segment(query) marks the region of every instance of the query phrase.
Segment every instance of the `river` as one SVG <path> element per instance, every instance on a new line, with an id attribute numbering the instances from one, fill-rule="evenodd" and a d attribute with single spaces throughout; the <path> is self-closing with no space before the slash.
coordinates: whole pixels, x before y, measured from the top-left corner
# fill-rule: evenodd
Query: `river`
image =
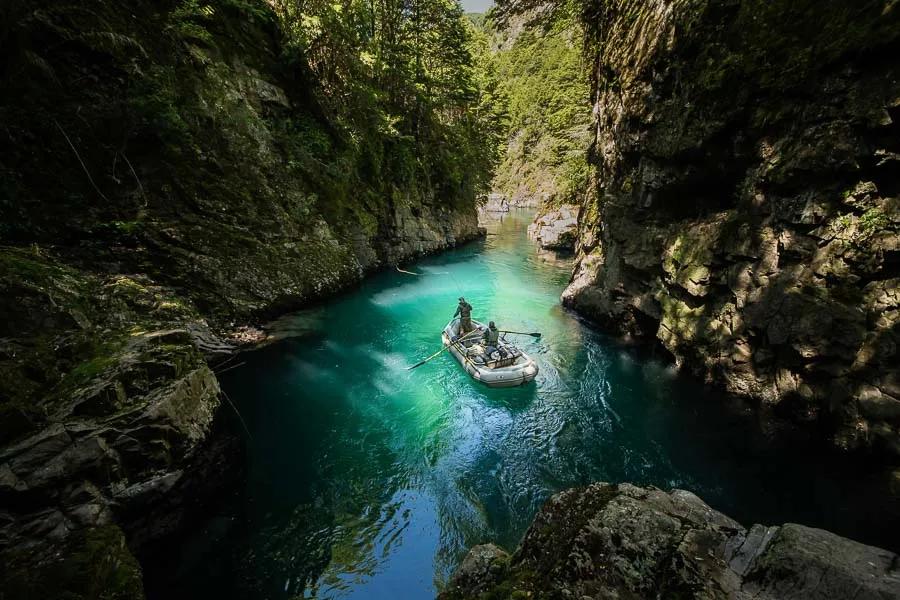
<path id="1" fill-rule="evenodd" d="M 888 493 L 886 474 L 833 456 L 802 431 L 760 417 L 743 404 L 722 398 L 679 376 L 664 362 L 628 350 L 586 326 L 558 304 L 568 279 L 571 262 L 538 252 L 524 235 L 530 214 L 515 212 L 490 224 L 488 239 L 405 267 L 417 276 L 393 271 L 370 278 L 359 288 L 324 305 L 282 319 L 278 328 L 295 336 L 242 357 L 245 364 L 221 374 L 222 384 L 246 423 L 245 476 L 188 536 L 147 574 L 150 598 L 432 598 L 472 544 L 493 542 L 512 550 L 542 503 L 555 491 L 597 480 L 685 488 L 744 524 L 798 522 L 897 550 L 900 521 L 897 497 Z M 439 332 L 453 313 L 460 294 L 473 305 L 476 320 L 495 319 L 501 329 L 543 332 L 541 339 L 516 338 L 541 366 L 536 382 L 520 388 L 493 391 L 470 379 L 448 354 L 410 372 L 405 368 L 440 348 Z"/>

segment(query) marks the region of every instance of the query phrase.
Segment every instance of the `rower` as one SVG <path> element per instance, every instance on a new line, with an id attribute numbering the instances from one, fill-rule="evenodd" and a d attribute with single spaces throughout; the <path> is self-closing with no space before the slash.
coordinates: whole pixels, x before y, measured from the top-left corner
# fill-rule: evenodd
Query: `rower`
<path id="1" fill-rule="evenodd" d="M 496 351 L 498 350 L 499 340 L 500 335 L 494 321 L 490 321 L 488 327 L 484 332 L 482 336 L 486 354 L 490 356 Z"/>
<path id="2" fill-rule="evenodd" d="M 464 297 L 459 297 L 459 304 L 456 311 L 453 316 L 455 317 L 459 316 L 460 320 L 459 335 L 464 335 L 474 330 L 471 319 L 472 306 L 466 302 Z"/>

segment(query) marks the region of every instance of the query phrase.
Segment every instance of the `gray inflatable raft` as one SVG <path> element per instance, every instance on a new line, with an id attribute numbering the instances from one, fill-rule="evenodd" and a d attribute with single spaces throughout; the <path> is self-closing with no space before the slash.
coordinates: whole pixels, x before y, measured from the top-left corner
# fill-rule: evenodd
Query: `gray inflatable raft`
<path id="1" fill-rule="evenodd" d="M 442 340 L 444 345 L 449 347 L 450 352 L 472 378 L 490 387 L 512 387 L 522 385 L 534 380 L 538 372 L 538 367 L 534 360 L 523 351 L 501 340 L 499 345 L 503 352 L 496 352 L 491 356 L 487 355 L 481 343 L 481 334 L 487 327 L 483 324 L 473 320 L 472 323 L 480 333 L 471 333 L 460 338 L 459 333 L 460 319 L 454 319 L 449 322 L 442 332 Z"/>

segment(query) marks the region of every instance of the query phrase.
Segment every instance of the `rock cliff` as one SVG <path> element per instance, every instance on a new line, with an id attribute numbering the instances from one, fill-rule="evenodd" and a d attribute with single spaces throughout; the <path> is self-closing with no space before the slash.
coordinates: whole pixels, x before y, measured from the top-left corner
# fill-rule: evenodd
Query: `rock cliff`
<path id="1" fill-rule="evenodd" d="M 590 159 L 595 170 L 594 191 L 581 209 L 576 270 L 562 301 L 611 331 L 661 344 L 681 368 L 739 395 L 754 399 L 791 418 L 824 425 L 842 449 L 872 448 L 900 457 L 900 357 L 897 352 L 900 311 L 900 211 L 898 205 L 900 162 L 900 9 L 893 1 L 840 2 L 736 0 L 613 0 L 593 3 L 584 13 L 589 45 L 593 54 L 595 137 Z"/>
<path id="2" fill-rule="evenodd" d="M 822 530 L 791 524 L 771 527 L 754 524 L 749 530 L 711 508 L 690 492 L 675 490 L 669 493 L 653 488 L 598 483 L 585 488 L 568 490 L 555 495 L 545 504 L 512 557 L 492 544 L 473 548 L 439 598 L 443 600 L 507 598 L 614 599 L 618 598 L 801 599 L 862 598 L 876 600 L 896 599 L 900 585 L 899 556 L 887 551 L 857 543 Z"/>
<path id="3" fill-rule="evenodd" d="M 267 4 L 253 1 L 116 3 L 100 0 L 74 4 L 49 0 L 4 3 L 0 153 L 0 586 L 3 597 L 140 597 L 140 568 L 129 551 L 170 532 L 224 478 L 235 473 L 228 460 L 235 448 L 226 435 L 216 435 L 221 395 L 213 367 L 236 348 L 236 327 L 326 296 L 356 282 L 369 271 L 479 236 L 474 198 L 432 182 L 381 180 L 371 160 L 335 131 L 300 67 L 289 71 L 280 58 L 278 23 Z"/>

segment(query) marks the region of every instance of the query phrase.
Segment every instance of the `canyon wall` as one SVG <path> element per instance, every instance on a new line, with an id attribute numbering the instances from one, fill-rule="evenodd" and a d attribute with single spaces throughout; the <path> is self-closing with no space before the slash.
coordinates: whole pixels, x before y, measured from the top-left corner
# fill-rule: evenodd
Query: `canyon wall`
<path id="1" fill-rule="evenodd" d="M 628 338 L 649 340 L 665 348 L 679 367 L 733 393 L 753 399 L 793 419 L 823 425 L 842 449 L 871 449 L 900 457 L 900 355 L 900 267 L 900 62 L 900 8 L 893 1 L 633 0 L 608 0 L 588 5 L 584 18 L 592 66 L 595 138 L 589 157 L 594 170 L 593 192 L 580 210 L 576 270 L 562 301 L 604 327 Z"/>

